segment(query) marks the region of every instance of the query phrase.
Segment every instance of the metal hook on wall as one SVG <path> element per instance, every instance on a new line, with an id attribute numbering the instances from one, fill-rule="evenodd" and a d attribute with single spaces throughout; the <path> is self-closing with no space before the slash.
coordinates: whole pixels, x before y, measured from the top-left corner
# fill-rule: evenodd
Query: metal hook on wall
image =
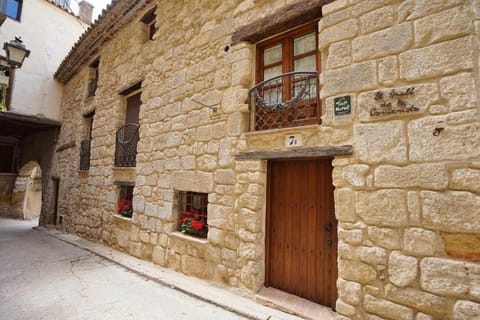
<path id="1" fill-rule="evenodd" d="M 192 98 L 191 101 L 192 101 L 206 107 L 210 108 L 213 112 L 217 112 L 218 111 L 218 107 L 215 107 L 219 105 L 218 104 L 210 105 L 208 105 Z"/>

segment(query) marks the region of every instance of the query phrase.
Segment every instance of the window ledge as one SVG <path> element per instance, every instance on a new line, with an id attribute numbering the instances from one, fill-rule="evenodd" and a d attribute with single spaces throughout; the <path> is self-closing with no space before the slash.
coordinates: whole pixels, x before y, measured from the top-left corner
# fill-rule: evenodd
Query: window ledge
<path id="1" fill-rule="evenodd" d="M 321 124 L 312 124 L 310 125 L 300 126 L 294 127 L 290 127 L 274 129 L 255 131 L 246 132 L 245 134 L 248 138 L 248 136 L 267 135 L 271 135 L 277 133 L 284 133 L 286 134 L 294 132 L 308 131 L 312 131 L 319 130 L 321 126 Z"/>
<path id="2" fill-rule="evenodd" d="M 125 217 L 116 213 L 114 213 L 113 216 L 116 219 L 122 220 L 123 221 L 132 222 L 132 218 L 131 217 L 129 218 L 130 217 Z"/>
<path id="3" fill-rule="evenodd" d="M 199 244 L 203 245 L 207 245 L 209 241 L 208 240 L 208 239 L 199 238 L 192 236 L 189 235 L 179 231 L 175 231 L 171 233 L 171 236 L 176 238 L 185 240 L 193 242 Z"/>

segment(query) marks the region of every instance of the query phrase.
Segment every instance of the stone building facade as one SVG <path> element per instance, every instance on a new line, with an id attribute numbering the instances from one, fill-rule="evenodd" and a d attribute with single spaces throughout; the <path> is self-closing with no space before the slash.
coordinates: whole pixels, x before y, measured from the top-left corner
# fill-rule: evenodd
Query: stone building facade
<path id="1" fill-rule="evenodd" d="M 254 295 L 274 276 L 268 273 L 276 247 L 271 245 L 275 213 L 270 212 L 277 202 L 291 204 L 279 197 L 283 184 L 274 191 L 276 166 L 284 158 L 301 165 L 312 159 L 327 159 L 334 169 L 321 179 L 334 186 L 334 224 L 300 233 L 302 237 L 322 232 L 336 251 L 324 256 L 334 268 L 326 275 L 337 279 L 333 306 L 341 319 L 478 319 L 480 315 L 480 10 L 479 0 L 293 1 L 286 0 L 234 1 L 116 1 L 73 48 L 55 75 L 64 84 L 63 121 L 55 162 L 55 175 L 59 177 L 58 216 L 60 228 L 185 274 L 224 283 L 246 295 Z M 249 91 L 258 81 L 259 43 L 313 22 L 318 33 L 315 51 L 319 53 L 321 123 L 267 130 L 255 130 L 252 101 Z M 208 234 L 204 239 L 177 232 L 182 213 L 181 197 L 186 192 L 208 195 Z M 141 93 L 138 120 L 139 137 L 134 167 L 116 166 L 117 132 L 124 127 L 132 96 Z M 117 203 L 129 186 L 133 192 L 133 215 L 130 219 L 117 214 Z M 81 144 L 88 139 L 89 165 L 79 171 Z M 87 87 L 93 80 L 96 85 L 91 95 Z M 298 213 L 288 225 L 297 224 Z"/>

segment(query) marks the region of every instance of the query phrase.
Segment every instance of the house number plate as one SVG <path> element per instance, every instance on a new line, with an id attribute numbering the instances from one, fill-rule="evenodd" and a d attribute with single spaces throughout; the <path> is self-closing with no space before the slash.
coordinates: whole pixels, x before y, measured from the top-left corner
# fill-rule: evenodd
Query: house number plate
<path id="1" fill-rule="evenodd" d="M 302 136 L 301 134 L 290 134 L 285 136 L 285 146 L 288 148 L 294 147 L 298 147 L 303 145 L 303 141 Z"/>

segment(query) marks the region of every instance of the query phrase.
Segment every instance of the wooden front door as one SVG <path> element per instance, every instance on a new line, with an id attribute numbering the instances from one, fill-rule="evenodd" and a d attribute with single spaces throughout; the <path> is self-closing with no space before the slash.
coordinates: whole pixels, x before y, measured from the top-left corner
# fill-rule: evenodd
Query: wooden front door
<path id="1" fill-rule="evenodd" d="M 334 207 L 331 159 L 316 159 L 314 160 L 292 160 L 272 161 L 268 163 L 267 233 L 266 244 L 266 287 L 273 287 L 318 303 L 334 308 L 337 296 L 336 284 L 337 276 L 337 225 L 334 213 Z"/>

